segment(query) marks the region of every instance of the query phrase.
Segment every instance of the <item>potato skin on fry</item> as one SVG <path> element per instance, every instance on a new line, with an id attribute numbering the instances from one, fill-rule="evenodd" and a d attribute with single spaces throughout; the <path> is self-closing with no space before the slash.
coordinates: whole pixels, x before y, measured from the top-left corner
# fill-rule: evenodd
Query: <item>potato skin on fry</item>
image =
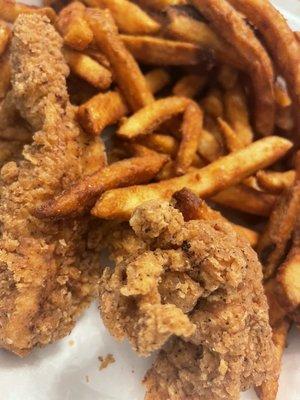
<path id="1" fill-rule="evenodd" d="M 174 192 L 186 187 L 192 190 L 198 195 L 206 198 L 228 187 L 238 183 L 258 170 L 273 163 L 284 155 L 291 148 L 292 143 L 287 140 L 280 137 L 272 136 L 274 137 L 265 138 L 258 141 L 239 151 L 226 156 L 201 169 L 192 172 L 180 177 L 157 183 L 141 186 L 134 186 L 129 189 L 125 188 L 108 191 L 99 199 L 92 211 L 92 215 L 106 219 L 128 219 L 135 208 L 143 202 L 148 200 L 159 199 L 169 200 Z"/>
<path id="2" fill-rule="evenodd" d="M 39 218 L 51 218 L 55 219 L 78 215 L 85 211 L 92 206 L 98 196 L 105 191 L 114 187 L 129 186 L 133 184 L 145 182 L 151 180 L 168 160 L 166 156 L 152 152 L 151 156 L 136 157 L 129 159 L 117 162 L 91 175 L 84 178 L 73 186 L 68 190 L 55 198 L 41 205 L 34 211 L 34 215 Z"/>

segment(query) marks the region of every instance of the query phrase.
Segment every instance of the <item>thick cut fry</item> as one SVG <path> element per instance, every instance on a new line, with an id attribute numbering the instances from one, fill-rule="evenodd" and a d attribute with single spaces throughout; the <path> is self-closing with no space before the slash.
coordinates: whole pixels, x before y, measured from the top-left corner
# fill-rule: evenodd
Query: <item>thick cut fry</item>
<path id="1" fill-rule="evenodd" d="M 245 212 L 250 214 L 262 216 L 269 216 L 276 201 L 276 197 L 272 195 L 261 192 L 243 185 L 231 187 L 219 193 L 211 198 L 211 199 L 217 203 L 230 208 Z"/>
<path id="2" fill-rule="evenodd" d="M 295 171 L 293 170 L 284 172 L 268 171 L 258 171 L 256 175 L 257 181 L 259 186 L 264 190 L 270 193 L 275 194 L 280 194 L 284 190 L 292 186 L 295 180 Z"/>
<path id="3" fill-rule="evenodd" d="M 271 277 L 275 272 L 285 254 L 287 246 L 292 234 L 300 208 L 300 172 L 298 164 L 296 168 L 297 171 L 295 181 L 292 187 L 284 191 L 278 200 L 271 214 L 267 225 L 260 239 L 257 250 L 258 254 L 263 266 L 264 278 L 267 279 Z M 299 155 L 297 162 L 299 164 Z"/>
<path id="4" fill-rule="evenodd" d="M 40 218 L 60 218 L 77 215 L 85 211 L 92 206 L 98 196 L 105 191 L 114 187 L 129 186 L 138 182 L 147 182 L 153 178 L 167 161 L 167 157 L 163 155 L 152 152 L 151 156 L 136 157 L 129 159 L 117 162 L 91 175 L 86 177 L 73 186 L 67 191 L 53 199 L 43 204 L 36 209 L 35 215 Z"/>
<path id="5" fill-rule="evenodd" d="M 87 147 L 84 157 L 84 168 L 83 172 L 85 176 L 89 176 L 93 174 L 107 166 L 107 158 L 105 148 L 103 141 L 99 138 L 92 139 Z"/>
<path id="6" fill-rule="evenodd" d="M 189 74 L 184 76 L 180 79 L 177 81 L 172 90 L 173 95 L 178 96 L 187 97 L 192 99 L 203 89 L 206 84 L 208 80 L 208 77 L 204 75 L 193 74 Z"/>
<path id="7" fill-rule="evenodd" d="M 253 140 L 254 134 L 249 121 L 249 114 L 245 94 L 241 86 L 237 84 L 234 88 L 226 90 L 223 97 L 224 101 L 225 111 L 225 118 L 233 129 L 237 134 L 242 142 L 246 145 L 250 144 Z"/>
<path id="8" fill-rule="evenodd" d="M 209 162 L 212 162 L 224 155 L 222 147 L 218 140 L 216 139 L 215 135 L 208 131 L 204 129 L 203 129 L 200 136 L 198 140 L 198 151 L 199 155 Z"/>
<path id="9" fill-rule="evenodd" d="M 0 100 L 2 100 L 6 95 L 10 87 L 11 69 L 10 61 L 9 59 L 9 55 L 5 53 L 0 59 Z"/>
<path id="10" fill-rule="evenodd" d="M 278 107 L 276 114 L 276 116 L 275 125 L 281 129 L 289 132 L 293 130 L 295 125 L 292 109 L 291 107 L 287 107 L 283 108 L 282 107 Z"/>
<path id="11" fill-rule="evenodd" d="M 162 11 L 169 7 L 170 6 L 178 6 L 185 5 L 187 2 L 187 0 L 139 0 L 140 4 L 147 7 L 152 8 L 155 10 Z"/>
<path id="12" fill-rule="evenodd" d="M 198 143 L 199 138 L 202 133 L 203 125 L 203 113 L 199 106 L 195 103 L 190 103 L 192 104 L 188 105 L 184 113 L 182 126 L 181 130 L 182 132 L 182 138 L 180 143 L 178 152 L 175 163 L 175 169 L 176 175 L 181 175 L 187 172 L 188 168 L 192 165 L 193 159 L 197 151 Z"/>
<path id="13" fill-rule="evenodd" d="M 26 4 L 20 2 L 16 2 L 13 0 L 0 0 L 0 18 L 6 21 L 11 23 L 15 21 L 17 17 L 21 14 L 36 13 L 41 15 L 45 15 L 52 21 L 54 21 L 56 17 L 56 13 L 52 8 L 48 7 L 40 7 L 30 6 Z"/>
<path id="14" fill-rule="evenodd" d="M 274 87 L 274 91 L 276 103 L 281 107 L 283 108 L 291 106 L 292 102 L 287 91 L 284 87 L 280 85 L 276 82 L 275 86 Z"/>
<path id="15" fill-rule="evenodd" d="M 154 184 L 134 186 L 130 188 L 111 190 L 105 193 L 98 201 L 91 213 L 99 218 L 110 219 L 120 218 L 125 220 L 129 218 L 136 207 L 143 202 L 148 200 L 157 199 L 170 200 L 173 193 L 186 187 L 194 191 L 198 196 L 206 198 L 240 182 L 260 169 L 270 165 L 283 156 L 292 146 L 292 142 L 280 137 L 274 136 L 262 139 L 241 150 L 224 157 L 203 168 L 187 174 L 183 176 Z"/>
<path id="16" fill-rule="evenodd" d="M 204 50 L 212 51 L 212 56 L 215 56 L 220 62 L 233 65 L 237 67 L 242 67 L 238 54 L 231 46 L 224 41 L 209 27 L 207 23 L 194 19 L 187 15 L 174 9 L 169 9 L 168 14 L 170 21 L 166 28 L 166 32 L 170 37 L 192 43 L 197 45 Z"/>
<path id="17" fill-rule="evenodd" d="M 214 88 L 209 91 L 209 92 L 206 96 L 202 101 L 201 104 L 205 112 L 210 115 L 214 118 L 222 117 L 224 112 L 222 93 L 219 89 Z"/>
<path id="18" fill-rule="evenodd" d="M 194 65 L 203 63 L 205 65 L 209 59 L 209 55 L 208 52 L 193 44 L 186 42 L 175 41 L 157 37 L 145 36 L 140 36 L 120 35 L 124 44 L 136 60 L 144 64 L 165 66 L 172 65 Z"/>
<path id="19" fill-rule="evenodd" d="M 283 321 L 287 314 L 286 310 L 284 309 L 279 301 L 278 290 L 278 284 L 276 280 L 276 278 L 273 278 L 264 283 L 264 287 L 265 293 L 268 301 L 269 309 L 269 319 L 271 327 L 273 328 Z"/>
<path id="20" fill-rule="evenodd" d="M 0 56 L 4 53 L 9 43 L 11 36 L 11 31 L 7 24 L 5 22 L 0 20 Z"/>
<path id="21" fill-rule="evenodd" d="M 157 93 L 170 83 L 171 79 L 171 77 L 167 70 L 162 68 L 156 68 L 158 69 L 154 69 L 146 74 L 146 78 L 147 84 L 149 88 L 152 93 Z"/>
<path id="22" fill-rule="evenodd" d="M 75 74 L 92 85 L 98 88 L 103 90 L 108 88 L 111 84 L 112 80 L 112 76 L 111 72 L 96 61 L 87 55 L 76 51 L 69 48 L 65 48 L 63 52 L 65 59 L 71 70 Z"/>
<path id="23" fill-rule="evenodd" d="M 239 75 L 237 70 L 232 67 L 228 65 L 223 65 L 220 69 L 218 73 L 218 81 L 222 87 L 226 90 L 232 89 L 236 86 L 238 79 Z"/>
<path id="24" fill-rule="evenodd" d="M 256 129 L 261 135 L 268 135 L 273 133 L 275 112 L 274 89 L 274 75 L 271 61 L 264 48 L 256 37 L 254 33 L 241 16 L 226 0 L 191 0 L 191 2 L 203 15 L 210 22 L 217 33 L 233 46 L 245 64 L 245 69 L 251 79 L 253 88 L 254 104 L 254 110 L 253 117 Z"/>
<path id="25" fill-rule="evenodd" d="M 300 61 L 300 47 L 294 34 L 284 17 L 278 12 L 268 0 L 264 1 L 256 0 L 229 0 L 238 10 L 242 12 L 259 31 L 262 35 L 265 43 L 272 55 L 272 57 L 281 74 L 287 83 L 290 95 L 293 101 L 294 118 L 296 123 L 297 136 L 296 137 L 299 145 L 300 129 L 300 73 L 299 69 Z"/>
<path id="26" fill-rule="evenodd" d="M 160 27 L 159 23 L 154 20 L 137 5 L 127 0 L 83 0 L 87 5 L 91 7 L 98 7 L 106 9 L 109 9 L 120 31 L 126 33 L 134 35 L 143 34 L 154 34 L 159 31 Z"/>
<path id="27" fill-rule="evenodd" d="M 132 56 L 125 47 L 118 34 L 117 29 L 109 11 L 107 10 L 92 9 L 87 12 L 86 17 L 93 32 L 96 44 L 103 52 L 105 54 L 109 61 L 113 70 L 114 78 L 130 108 L 135 111 L 153 102 L 154 98 L 148 86 L 146 81 L 137 64 Z"/>
<path id="28" fill-rule="evenodd" d="M 147 135 L 138 139 L 138 142 L 143 145 L 157 152 L 165 154 L 170 156 L 171 157 L 175 157 L 178 151 L 178 147 L 179 147 L 177 140 L 173 137 L 168 135 L 161 134 L 157 134 L 153 133 L 155 134 Z"/>
<path id="29" fill-rule="evenodd" d="M 93 34 L 87 22 L 84 17 L 85 11 L 85 7 L 80 1 L 75 1 L 63 8 L 59 14 L 55 22 L 55 26 L 62 36 L 64 40 L 64 43 L 78 51 L 82 51 L 92 42 L 93 38 Z"/>
<path id="30" fill-rule="evenodd" d="M 117 91 L 112 91 L 105 93 L 101 93 L 93 97 L 78 108 L 77 114 L 78 120 L 84 130 L 92 135 L 98 135 L 108 126 L 116 123 L 129 112 L 129 110 L 125 100 L 121 94 Z M 153 80 L 153 71 L 150 71 L 145 77 L 148 86 L 155 91 L 161 88 L 162 80 L 162 76 L 159 83 L 156 76 Z"/>
<path id="31" fill-rule="evenodd" d="M 110 69 L 110 64 L 107 58 L 102 52 L 97 49 L 89 48 L 88 47 L 85 51 L 85 55 L 86 54 L 95 60 L 100 64 L 105 67 L 105 68 Z"/>
<path id="32" fill-rule="evenodd" d="M 143 108 L 127 119 L 120 127 L 117 132 L 119 136 L 128 139 L 132 139 L 140 136 L 149 134 L 155 130 L 164 122 L 168 120 L 172 117 L 184 112 L 186 108 L 191 102 L 191 100 L 183 97 L 175 97 L 169 97 L 158 100 L 151 104 Z"/>
<path id="33" fill-rule="evenodd" d="M 277 368 L 278 373 L 276 377 L 264 382 L 261 386 L 256 388 L 255 390 L 260 400 L 276 400 L 278 389 L 279 384 L 278 382 L 280 369 L 281 361 L 286 344 L 288 332 L 290 327 L 290 322 L 287 320 L 283 320 L 280 324 L 273 329 L 273 341 L 275 345 Z"/>
<path id="34" fill-rule="evenodd" d="M 224 137 L 227 148 L 229 152 L 233 152 L 238 150 L 246 146 L 246 144 L 242 142 L 242 141 L 235 131 L 231 128 L 229 124 L 221 118 L 217 118 L 220 129 Z"/>
<path id="35" fill-rule="evenodd" d="M 180 210 L 184 217 L 186 221 L 198 219 L 201 219 L 210 221 L 214 220 L 215 221 L 219 220 L 222 222 L 229 223 L 233 226 L 237 233 L 247 238 L 253 248 L 257 243 L 258 237 L 258 233 L 252 230 L 242 226 L 234 224 L 229 221 L 218 212 L 209 207 L 206 203 L 189 190 L 185 188 L 173 194 L 173 197 L 176 201 L 176 207 Z"/>

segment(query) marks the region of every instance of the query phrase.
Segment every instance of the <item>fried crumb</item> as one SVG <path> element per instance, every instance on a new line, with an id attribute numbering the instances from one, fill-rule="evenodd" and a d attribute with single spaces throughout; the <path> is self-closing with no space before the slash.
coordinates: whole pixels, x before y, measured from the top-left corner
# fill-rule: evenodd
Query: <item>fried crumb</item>
<path id="1" fill-rule="evenodd" d="M 113 355 L 109 353 L 105 357 L 99 356 L 98 359 L 100 361 L 99 370 L 100 371 L 106 368 L 111 364 L 115 362 L 115 359 Z"/>

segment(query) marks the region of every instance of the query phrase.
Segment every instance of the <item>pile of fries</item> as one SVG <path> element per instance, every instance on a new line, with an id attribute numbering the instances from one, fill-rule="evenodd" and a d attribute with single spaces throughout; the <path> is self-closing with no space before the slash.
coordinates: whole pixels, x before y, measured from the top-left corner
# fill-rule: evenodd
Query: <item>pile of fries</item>
<path id="1" fill-rule="evenodd" d="M 91 0 L 75 1 L 68 4 L 63 0 L 47 0 L 44 7 L 36 8 L 8 0 L 0 0 L 0 99 L 4 98 L 10 87 L 10 71 L 9 48 L 11 29 L 7 23 L 13 23 L 20 13 L 38 13 L 48 16 L 64 39 L 64 56 L 70 68 L 69 91 L 73 103 L 77 108 L 77 118 L 90 143 L 82 178 L 67 191 L 36 207 L 35 215 L 40 218 L 67 218 L 89 211 L 95 217 L 112 220 L 128 220 L 136 207 L 145 201 L 153 199 L 170 200 L 175 192 L 184 188 L 190 189 L 229 219 L 240 234 L 245 235 L 256 250 L 263 266 L 266 292 L 270 307 L 270 317 L 279 363 L 285 346 L 288 331 L 292 323 L 300 325 L 300 154 L 296 154 L 300 141 L 300 44 L 298 34 L 291 31 L 284 19 L 267 1 L 249 0 Z M 1 165 L 9 156 L 9 142 L 14 141 L 27 142 L 31 138 L 14 132 L 8 137 L 0 132 L 1 145 L 0 158 Z M 278 381 L 266 381 L 256 392 L 261 400 L 276 399 Z"/>

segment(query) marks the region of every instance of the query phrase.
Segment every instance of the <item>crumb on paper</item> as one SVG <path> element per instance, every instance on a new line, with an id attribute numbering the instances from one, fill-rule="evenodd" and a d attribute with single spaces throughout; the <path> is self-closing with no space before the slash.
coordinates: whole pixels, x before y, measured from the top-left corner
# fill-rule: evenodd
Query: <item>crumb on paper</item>
<path id="1" fill-rule="evenodd" d="M 75 341 L 73 340 L 69 340 L 68 343 L 70 347 L 73 347 L 75 345 Z"/>
<path id="2" fill-rule="evenodd" d="M 115 358 L 114 357 L 112 354 L 107 354 L 105 357 L 99 356 L 98 359 L 100 362 L 99 369 L 100 371 L 106 368 L 111 364 L 115 362 Z"/>
<path id="3" fill-rule="evenodd" d="M 88 384 L 90 381 L 90 379 L 88 375 L 87 376 L 86 374 L 85 379 Z"/>

